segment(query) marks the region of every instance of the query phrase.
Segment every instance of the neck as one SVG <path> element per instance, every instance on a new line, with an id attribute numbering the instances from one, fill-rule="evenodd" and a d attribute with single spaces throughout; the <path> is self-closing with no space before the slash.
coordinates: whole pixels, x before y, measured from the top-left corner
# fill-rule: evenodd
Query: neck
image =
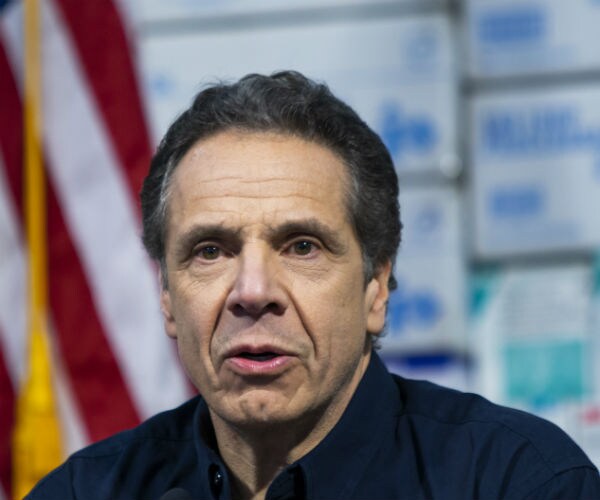
<path id="1" fill-rule="evenodd" d="M 304 414 L 295 421 L 290 421 L 243 426 L 233 424 L 221 418 L 211 410 L 210 411 L 220 454 L 231 474 L 232 482 L 232 496 L 237 500 L 260 500 L 264 499 L 269 486 L 278 474 L 287 466 L 295 462 L 304 456 L 320 443 L 333 428 L 344 412 L 368 364 L 368 356 L 356 372 L 350 387 L 344 392 L 345 396 L 310 414 Z"/>
<path id="2" fill-rule="evenodd" d="M 302 457 L 304 441 L 300 436 L 292 436 L 288 425 L 273 426 L 266 430 L 255 429 L 251 432 L 247 429 L 242 430 L 223 423 L 219 426 L 218 419 L 213 418 L 220 453 L 231 474 L 232 482 L 232 497 L 239 500 L 264 498 L 268 488 L 277 475 L 288 465 Z"/>

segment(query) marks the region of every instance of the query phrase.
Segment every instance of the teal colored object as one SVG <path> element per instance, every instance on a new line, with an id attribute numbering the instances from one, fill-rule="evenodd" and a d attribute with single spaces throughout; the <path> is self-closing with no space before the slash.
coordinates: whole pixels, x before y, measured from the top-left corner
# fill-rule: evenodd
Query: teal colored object
<path id="1" fill-rule="evenodd" d="M 477 318 L 484 314 L 490 302 L 494 296 L 500 275 L 498 267 L 489 265 L 491 266 L 481 266 L 470 274 L 469 279 L 470 300 L 469 303 L 469 314 L 471 318 Z"/>
<path id="2" fill-rule="evenodd" d="M 507 344 L 504 349 L 504 358 L 506 378 L 506 390 L 509 401 L 517 401 L 535 407 L 541 407 L 567 400 L 579 399 L 589 392 L 587 372 L 586 343 L 581 339 L 572 340 L 563 339 L 555 340 L 518 341 Z"/>

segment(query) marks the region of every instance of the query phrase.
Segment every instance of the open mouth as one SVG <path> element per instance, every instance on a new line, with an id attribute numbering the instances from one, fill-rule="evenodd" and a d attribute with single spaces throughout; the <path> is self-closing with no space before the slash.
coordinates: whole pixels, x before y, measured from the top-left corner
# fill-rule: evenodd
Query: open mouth
<path id="1" fill-rule="evenodd" d="M 267 361 L 279 356 L 277 353 L 271 352 L 252 353 L 248 352 L 242 352 L 237 356 L 247 359 L 255 361 Z"/>
<path id="2" fill-rule="evenodd" d="M 267 345 L 262 346 L 244 346 L 229 352 L 225 361 L 228 367 L 240 376 L 278 376 L 285 372 L 289 367 L 293 367 L 293 361 L 295 356 L 284 351 Z"/>

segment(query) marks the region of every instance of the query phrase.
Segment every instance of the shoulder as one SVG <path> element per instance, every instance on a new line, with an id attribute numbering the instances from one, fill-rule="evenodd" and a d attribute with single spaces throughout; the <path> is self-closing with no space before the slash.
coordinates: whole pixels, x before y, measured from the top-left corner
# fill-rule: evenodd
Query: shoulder
<path id="1" fill-rule="evenodd" d="M 550 464 L 557 462 L 558 466 L 564 466 L 565 458 L 572 457 L 575 463 L 587 464 L 589 462 L 579 447 L 555 424 L 526 412 L 495 404 L 477 394 L 461 392 L 424 381 L 409 380 L 393 376 L 400 389 L 404 401 L 405 415 L 430 422 L 431 427 L 439 426 L 445 432 L 462 429 L 480 438 L 491 437 L 499 437 L 530 446 Z"/>
<path id="2" fill-rule="evenodd" d="M 496 492 L 503 491 L 511 496 L 523 496 L 555 481 L 563 484 L 582 475 L 589 476 L 600 494 L 600 481 L 597 470 L 584 453 L 565 432 L 555 425 L 543 419 L 525 412 L 495 404 L 478 395 L 452 390 L 428 382 L 409 380 L 393 376 L 402 397 L 404 410 L 399 422 L 399 426 L 410 426 L 421 442 L 421 446 L 445 460 L 451 459 L 457 461 L 453 466 L 460 469 L 460 461 L 464 462 L 462 473 L 474 472 L 489 485 L 495 485 Z"/>
<path id="3" fill-rule="evenodd" d="M 39 498 L 111 498 L 111 489 L 116 484 L 124 481 L 135 482 L 142 482 L 148 470 L 158 470 L 158 464 L 171 464 L 175 467 L 181 462 L 189 458 L 194 452 L 194 438 L 193 427 L 194 413 L 200 399 L 196 397 L 175 409 L 160 413 L 132 429 L 121 432 L 84 448 L 70 456 L 67 461 L 40 481 L 27 498 L 32 500 Z"/>
<path id="4" fill-rule="evenodd" d="M 154 443 L 159 443 L 161 448 L 171 442 L 176 444 L 193 440 L 193 417 L 199 398 L 196 397 L 174 409 L 159 413 L 132 429 L 124 431 L 82 449 L 71 456 L 69 460 L 78 460 L 95 459 L 122 454 L 141 446 L 150 446 Z"/>

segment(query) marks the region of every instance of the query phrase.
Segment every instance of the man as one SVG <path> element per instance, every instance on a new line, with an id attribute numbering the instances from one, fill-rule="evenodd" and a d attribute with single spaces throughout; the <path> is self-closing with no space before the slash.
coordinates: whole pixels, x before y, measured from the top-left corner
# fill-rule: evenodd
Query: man
<path id="1" fill-rule="evenodd" d="M 334 499 L 453 498 L 600 498 L 600 477 L 582 451 L 558 427 L 532 416 L 493 405 L 482 398 L 390 375 L 372 348 L 384 327 L 387 299 L 395 284 L 392 268 L 400 238 L 397 178 L 389 155 L 379 138 L 351 109 L 331 95 L 328 89 L 290 71 L 269 76 L 250 75 L 233 84 L 206 88 L 169 129 L 154 158 L 142 192 L 145 247 L 160 264 L 161 302 L 167 334 L 176 340 L 181 359 L 200 396 L 135 428 L 79 451 L 35 488 L 29 498 L 134 499 L 185 498 L 219 499 L 286 498 Z"/>

